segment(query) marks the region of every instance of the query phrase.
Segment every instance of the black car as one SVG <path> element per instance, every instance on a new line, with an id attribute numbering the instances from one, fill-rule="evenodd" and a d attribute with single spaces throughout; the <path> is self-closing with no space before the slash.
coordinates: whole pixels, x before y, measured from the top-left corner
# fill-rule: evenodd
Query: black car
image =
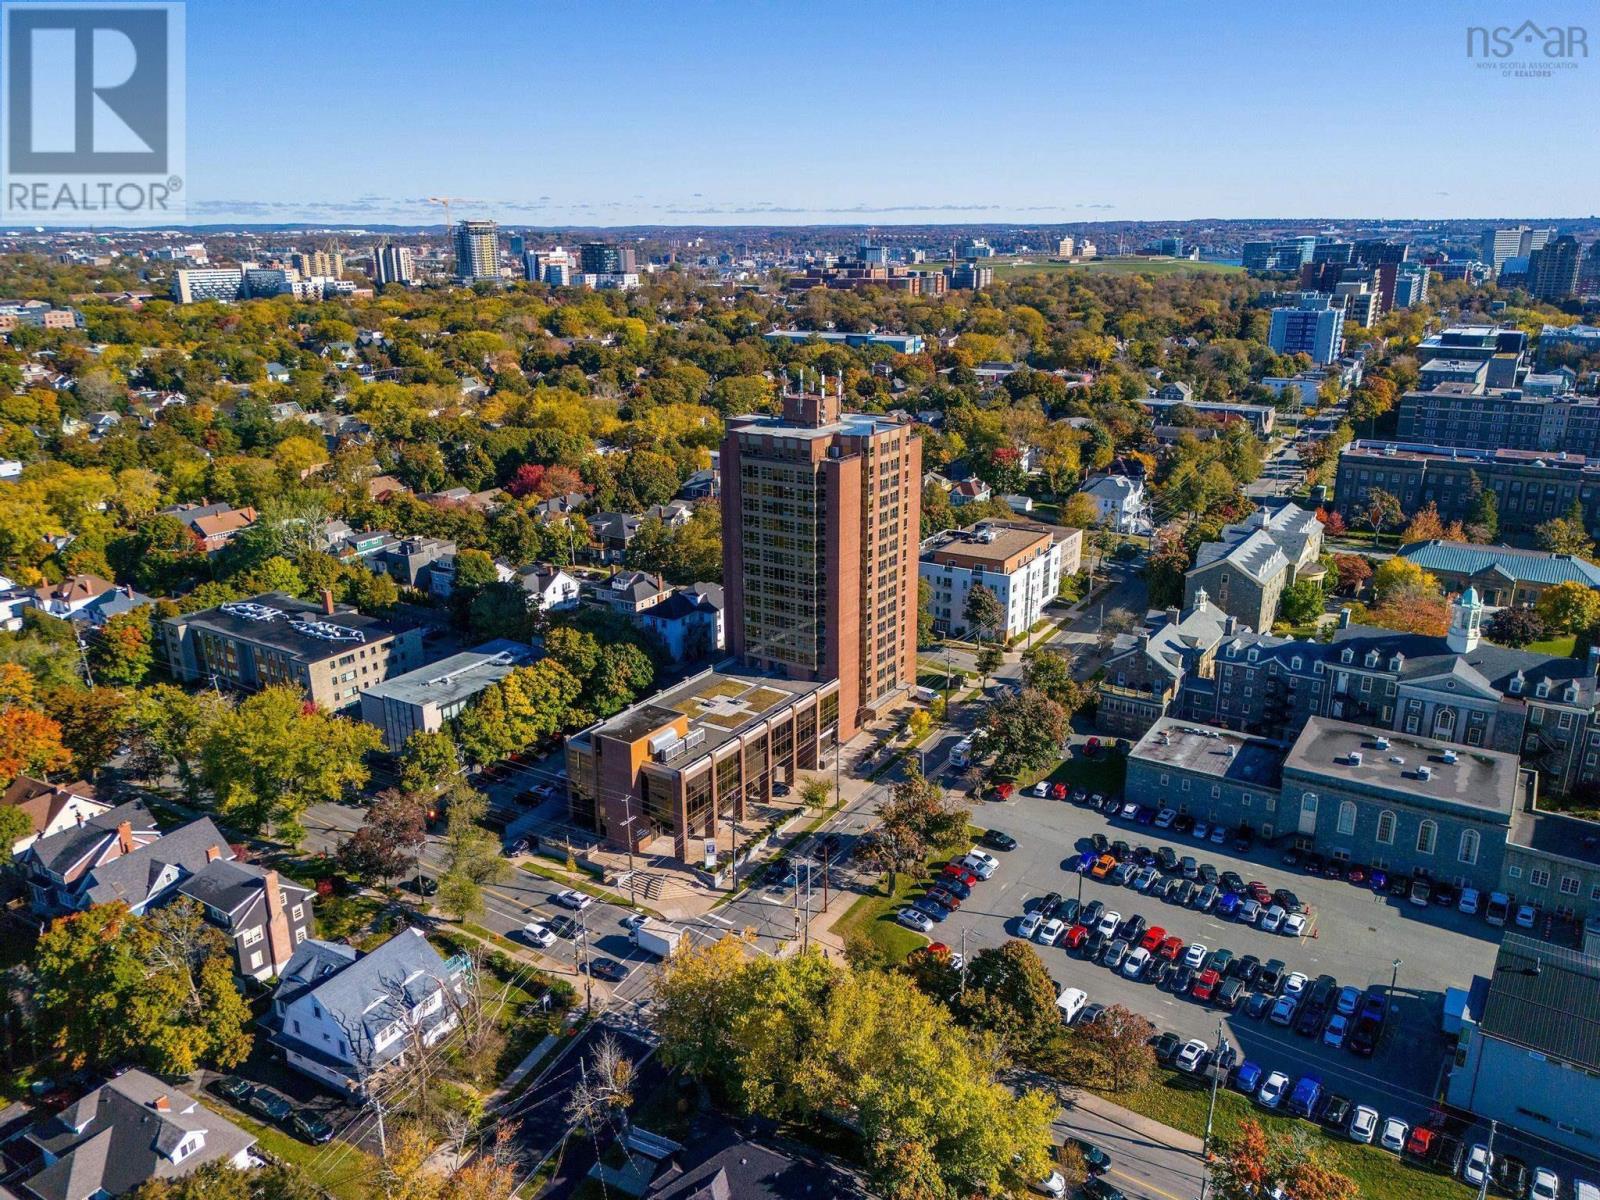
<path id="1" fill-rule="evenodd" d="M 1018 844 L 1014 838 L 999 830 L 990 829 L 986 832 L 981 840 L 986 845 L 994 849 L 1005 851 L 1014 850 Z"/>
<path id="2" fill-rule="evenodd" d="M 1053 891 L 1046 894 L 1040 902 L 1038 912 L 1043 920 L 1048 920 L 1055 916 L 1062 902 L 1062 896 L 1058 893 Z"/>
<path id="3" fill-rule="evenodd" d="M 1157 959 L 1149 969 L 1146 979 L 1160 989 L 1166 988 L 1177 969 L 1177 964 L 1168 959 Z"/>
<path id="4" fill-rule="evenodd" d="M 1436 1140 L 1432 1160 L 1434 1168 L 1453 1177 L 1459 1177 L 1460 1170 L 1467 1153 L 1467 1146 L 1460 1137 L 1447 1133 L 1442 1133 Z"/>
<path id="5" fill-rule="evenodd" d="M 1140 845 L 1133 850 L 1133 860 L 1135 865 L 1142 868 L 1156 865 L 1156 853 L 1148 847 Z"/>
<path id="6" fill-rule="evenodd" d="M 1191 990 L 1195 976 L 1194 969 L 1180 964 L 1172 977 L 1171 984 L 1171 990 L 1178 995 L 1187 995 Z"/>
<path id="7" fill-rule="evenodd" d="M 213 1086 L 216 1093 L 235 1105 L 239 1105 L 245 1101 L 253 1086 L 249 1081 L 237 1076 L 227 1076 L 215 1082 Z"/>
<path id="8" fill-rule="evenodd" d="M 1109 1170 L 1111 1163 L 1111 1158 L 1104 1150 L 1092 1144 L 1077 1138 L 1068 1138 L 1068 1142 L 1076 1146 L 1083 1158 L 1087 1170 L 1092 1174 L 1101 1174 Z"/>
<path id="9" fill-rule="evenodd" d="M 1180 876 L 1174 876 L 1167 879 L 1161 886 L 1161 894 L 1163 899 L 1170 903 L 1175 903 L 1187 882 Z"/>
<path id="10" fill-rule="evenodd" d="M 1181 906 L 1186 907 L 1190 905 L 1194 898 L 1203 888 L 1198 881 L 1193 879 L 1183 879 L 1175 897 L 1169 897 L 1175 903 Z"/>
<path id="11" fill-rule="evenodd" d="M 276 1123 L 282 1123 L 288 1120 L 293 1111 L 292 1105 L 283 1095 L 271 1088 L 264 1085 L 253 1086 L 245 1099 L 246 1107 Z"/>
<path id="12" fill-rule="evenodd" d="M 1337 981 L 1332 975 L 1322 974 L 1317 977 L 1309 991 L 1310 1003 L 1323 1009 L 1325 1013 L 1332 1007 L 1337 993 L 1339 989 Z"/>
<path id="13" fill-rule="evenodd" d="M 1233 892 L 1237 894 L 1243 894 L 1245 885 L 1241 877 L 1235 871 L 1226 871 L 1221 874 L 1218 880 L 1219 885 L 1223 890 Z"/>
<path id="14" fill-rule="evenodd" d="M 1320 853 L 1312 852 L 1304 856 L 1300 864 L 1307 873 L 1317 875 L 1321 874 L 1326 864 L 1325 858 Z"/>
<path id="15" fill-rule="evenodd" d="M 1090 795 L 1085 789 L 1079 788 L 1071 790 L 1069 797 L 1070 802 L 1075 805 L 1082 806 L 1088 801 Z"/>
<path id="16" fill-rule="evenodd" d="M 1235 832 L 1233 839 L 1233 848 L 1239 852 L 1247 852 L 1251 849 L 1253 842 L 1253 831 L 1247 826 L 1241 825 Z"/>
<path id="17" fill-rule="evenodd" d="M 1222 983 L 1215 996 L 1215 1003 L 1224 1010 L 1231 1011 L 1236 1008 L 1245 988 L 1243 984 L 1238 978 L 1228 978 Z"/>
<path id="18" fill-rule="evenodd" d="M 1123 886 L 1128 882 L 1135 868 L 1131 862 L 1119 862 L 1106 877 L 1106 881 L 1113 886 Z"/>
<path id="19" fill-rule="evenodd" d="M 1454 908 L 1459 900 L 1459 894 L 1453 886 L 1440 882 L 1433 885 L 1433 900 L 1439 907 Z"/>
<path id="20" fill-rule="evenodd" d="M 1202 884 L 1216 885 L 1219 881 L 1219 874 L 1216 868 L 1210 863 L 1202 863 L 1199 868 L 1198 878 Z"/>
<path id="21" fill-rule="evenodd" d="M 1077 899 L 1069 897 L 1061 901 L 1057 907 L 1054 915 L 1058 917 L 1065 925 L 1070 926 L 1076 923 L 1081 905 Z"/>
<path id="22" fill-rule="evenodd" d="M 1179 834 L 1189 834 L 1194 828 L 1195 820 L 1193 816 L 1188 814 L 1180 814 L 1175 820 L 1173 824 L 1174 831 Z"/>
<path id="23" fill-rule="evenodd" d="M 331 1140 L 334 1134 L 333 1125 L 322 1115 L 314 1111 L 301 1109 L 295 1111 L 288 1121 L 288 1126 L 292 1132 L 304 1140 L 314 1145 L 321 1145 Z"/>
<path id="24" fill-rule="evenodd" d="M 1490 1169 L 1491 1184 L 1504 1196 L 1518 1198 L 1527 1196 L 1531 1173 L 1526 1163 L 1515 1155 L 1496 1153 Z"/>
<path id="25" fill-rule="evenodd" d="M 1148 926 L 1146 921 L 1140 914 L 1135 914 L 1125 919 L 1118 935 L 1131 943 L 1136 943 L 1143 934 Z"/>
<path id="26" fill-rule="evenodd" d="M 610 982 L 619 982 L 626 978 L 628 973 L 628 966 L 617 960 L 604 957 L 599 957 L 590 960 L 588 964 L 588 972 L 592 977 L 597 978 Z"/>
<path id="27" fill-rule="evenodd" d="M 1311 1038 L 1317 1037 L 1321 1032 L 1326 1014 L 1326 1010 L 1312 1001 L 1307 1001 L 1295 1017 L 1294 1032 L 1299 1036 Z"/>
<path id="28" fill-rule="evenodd" d="M 1343 1131 L 1348 1123 L 1353 1106 L 1350 1100 L 1340 1095 L 1334 1094 L 1328 1096 L 1322 1105 L 1318 1120 L 1325 1128 L 1335 1131 Z"/>
<path id="29" fill-rule="evenodd" d="M 1278 889 L 1271 894 L 1274 903 L 1285 909 L 1287 913 L 1300 913 L 1305 911 L 1304 906 L 1296 894 L 1287 889 Z"/>
<path id="30" fill-rule="evenodd" d="M 1103 1018 L 1107 1006 L 1097 1003 L 1091 1003 L 1082 1010 L 1076 1023 L 1079 1027 L 1092 1024 Z"/>
<path id="31" fill-rule="evenodd" d="M 1102 855 L 1108 852 L 1110 843 L 1103 833 L 1095 833 L 1090 838 L 1090 843 L 1092 848 L 1097 855 Z"/>
<path id="32" fill-rule="evenodd" d="M 1301 855 L 1297 849 L 1291 847 L 1283 852 L 1281 859 L 1282 863 L 1287 866 L 1295 866 L 1299 864 L 1301 860 Z"/>
<path id="33" fill-rule="evenodd" d="M 1153 1043 L 1156 1059 L 1163 1064 L 1170 1062 L 1184 1043 L 1175 1033 L 1168 1031 L 1158 1034 Z"/>
<path id="34" fill-rule="evenodd" d="M 1249 987 L 1254 985 L 1260 970 L 1260 961 L 1255 955 L 1245 955 L 1230 964 L 1229 973 Z"/>
<path id="35" fill-rule="evenodd" d="M 1171 847 L 1161 846 L 1155 852 L 1155 866 L 1164 873 L 1171 873 L 1177 865 L 1178 857 Z"/>
<path id="36" fill-rule="evenodd" d="M 1232 950 L 1220 948 L 1211 954 L 1205 964 L 1207 968 L 1217 971 L 1225 979 L 1230 973 L 1234 957 Z"/>
<path id="37" fill-rule="evenodd" d="M 1247 1016 L 1258 1020 L 1264 1017 L 1270 1009 L 1274 1001 L 1274 997 L 1268 993 L 1259 991 L 1251 994 L 1250 998 L 1245 1005 L 1245 1012 Z"/>
<path id="38" fill-rule="evenodd" d="M 1411 887 L 1412 881 L 1411 877 L 1396 873 L 1390 876 L 1386 893 L 1391 897 L 1399 898 L 1406 896 Z"/>
<path id="39" fill-rule="evenodd" d="M 1274 995 L 1279 991 L 1286 968 L 1282 960 L 1270 959 L 1262 966 L 1255 982 L 1256 987 L 1263 992 Z"/>
<path id="40" fill-rule="evenodd" d="M 1111 843 L 1109 850 L 1118 863 L 1126 862 L 1130 858 L 1132 851 L 1130 845 L 1125 840 L 1119 839 Z"/>
<path id="41" fill-rule="evenodd" d="M 556 936 L 570 940 L 576 937 L 578 930 L 578 925 L 571 917 L 563 914 L 558 914 L 542 922 Z"/>
<path id="42" fill-rule="evenodd" d="M 1091 927 L 1097 925 L 1105 910 L 1104 901 L 1095 900 L 1083 907 L 1078 919 L 1078 923 Z"/>
<path id="43" fill-rule="evenodd" d="M 1101 1176 L 1091 1176 L 1082 1186 L 1081 1195 L 1092 1200 L 1126 1200 L 1125 1194 Z"/>

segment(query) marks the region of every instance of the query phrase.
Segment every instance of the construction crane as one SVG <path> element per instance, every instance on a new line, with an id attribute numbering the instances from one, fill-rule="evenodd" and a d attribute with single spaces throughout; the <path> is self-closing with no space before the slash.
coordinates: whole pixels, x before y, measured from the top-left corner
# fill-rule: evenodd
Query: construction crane
<path id="1" fill-rule="evenodd" d="M 460 202 L 465 198 L 444 196 L 429 196 L 426 202 L 441 205 L 443 210 L 445 233 L 447 245 L 451 244 L 451 234 L 452 228 L 450 210 L 451 204 Z"/>

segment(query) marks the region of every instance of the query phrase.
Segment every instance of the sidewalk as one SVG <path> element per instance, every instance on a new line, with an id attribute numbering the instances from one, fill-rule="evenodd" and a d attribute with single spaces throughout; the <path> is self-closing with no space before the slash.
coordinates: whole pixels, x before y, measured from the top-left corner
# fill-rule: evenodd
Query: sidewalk
<path id="1" fill-rule="evenodd" d="M 1105 1120 L 1118 1125 L 1143 1138 L 1178 1151 L 1198 1157 L 1201 1153 L 1203 1144 L 1202 1139 L 1152 1120 L 1115 1104 L 1091 1092 L 1081 1090 L 1076 1092 L 1063 1104 L 1064 1116 L 1069 1117 L 1075 1111 L 1091 1113 Z"/>

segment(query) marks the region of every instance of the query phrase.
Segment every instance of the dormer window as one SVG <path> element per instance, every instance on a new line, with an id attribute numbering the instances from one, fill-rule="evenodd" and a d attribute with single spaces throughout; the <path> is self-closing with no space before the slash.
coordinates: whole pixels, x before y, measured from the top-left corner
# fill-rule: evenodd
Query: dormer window
<path id="1" fill-rule="evenodd" d="M 1365 657 L 1365 666 L 1372 668 L 1377 666 L 1380 660 L 1379 652 L 1373 648 Z"/>
<path id="2" fill-rule="evenodd" d="M 1253 663 L 1259 660 L 1259 652 L 1258 648 L 1252 647 L 1247 656 L 1249 661 Z"/>
<path id="3" fill-rule="evenodd" d="M 1230 643 L 1227 650 L 1227 657 L 1232 658 L 1237 657 L 1238 649 L 1238 644 L 1236 643 Z"/>
<path id="4" fill-rule="evenodd" d="M 1575 682 L 1570 682 L 1564 691 L 1563 698 L 1564 702 L 1569 704 L 1576 703 L 1578 696 L 1578 688 Z"/>
<path id="5" fill-rule="evenodd" d="M 1291 669 L 1296 672 L 1302 671 L 1302 660 L 1300 656 L 1294 656 L 1291 660 Z"/>
<path id="6" fill-rule="evenodd" d="M 1519 695 L 1523 692 L 1524 686 L 1524 678 L 1520 672 L 1513 676 L 1509 683 L 1509 692 L 1514 695 Z"/>
<path id="7" fill-rule="evenodd" d="M 1345 664 L 1349 664 L 1353 662 L 1353 650 L 1350 648 L 1345 648 L 1341 653 L 1341 662 Z"/>
<path id="8" fill-rule="evenodd" d="M 1536 686 L 1536 696 L 1543 698 L 1548 697 L 1550 690 L 1550 684 L 1548 679 L 1541 679 Z"/>
<path id="9" fill-rule="evenodd" d="M 1403 656 L 1397 653 L 1390 659 L 1389 670 L 1393 673 L 1400 673 L 1403 663 Z"/>
<path id="10" fill-rule="evenodd" d="M 1325 663 L 1319 660 L 1314 663 L 1313 669 L 1315 674 L 1322 675 L 1325 671 Z"/>

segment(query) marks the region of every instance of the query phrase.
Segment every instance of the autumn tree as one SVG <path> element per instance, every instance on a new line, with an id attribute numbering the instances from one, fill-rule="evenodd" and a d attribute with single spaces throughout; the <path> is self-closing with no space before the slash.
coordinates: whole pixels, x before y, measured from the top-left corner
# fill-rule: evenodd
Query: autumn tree
<path id="1" fill-rule="evenodd" d="M 72 756 L 62 742 L 62 731 L 59 724 L 36 708 L 13 704 L 0 709 L 0 786 L 7 786 L 20 775 L 44 776 L 64 768 L 70 764 Z"/>
<path id="2" fill-rule="evenodd" d="M 894 785 L 889 796 L 878 808 L 879 824 L 862 839 L 861 857 L 867 864 L 889 875 L 888 888 L 892 892 L 899 874 L 917 868 L 931 852 L 954 844 L 965 835 L 969 813 L 965 805 L 955 800 L 937 783 L 927 779 L 916 768 L 908 768 L 907 777 Z"/>
<path id="3" fill-rule="evenodd" d="M 1595 557 L 1595 544 L 1587 529 L 1585 514 L 1581 501 L 1575 500 L 1570 510 L 1565 515 L 1540 524 L 1535 531 L 1535 537 L 1540 547 L 1554 554 L 1563 554 L 1591 560 Z"/>
<path id="4" fill-rule="evenodd" d="M 1540 596 L 1535 605 L 1535 611 L 1549 631 L 1578 635 L 1593 628 L 1600 622 L 1600 592 L 1583 584 L 1569 581 L 1548 588 Z"/>
<path id="5" fill-rule="evenodd" d="M 1300 1200 L 1356 1200 L 1361 1193 L 1352 1179 L 1328 1165 L 1326 1150 L 1315 1148 L 1294 1128 L 1276 1127 L 1270 1132 L 1253 1117 L 1242 1120 L 1231 1136 L 1218 1138 L 1207 1169 L 1216 1200 L 1256 1200 L 1281 1188 L 1284 1194 Z"/>
<path id="6" fill-rule="evenodd" d="M 435 794 L 460 772 L 460 757 L 454 740 L 447 729 L 433 731 L 418 729 L 408 736 L 401 750 L 399 783 L 402 791 L 424 795 Z"/>
<path id="7" fill-rule="evenodd" d="M 1025 686 L 1041 693 L 1057 704 L 1069 718 L 1086 702 L 1091 694 L 1091 688 L 1074 677 L 1070 657 L 1058 651 L 1041 647 L 1026 652 L 1023 657 L 1023 679 Z"/>
<path id="8" fill-rule="evenodd" d="M 145 609 L 113 614 L 91 637 L 88 655 L 92 671 L 100 682 L 120 686 L 135 686 L 143 681 L 153 663 L 154 658 L 149 613 Z"/>
<path id="9" fill-rule="evenodd" d="M 1361 508 L 1361 519 L 1373 532 L 1376 539 L 1380 538 L 1385 529 L 1397 526 L 1404 518 L 1404 511 L 1398 498 L 1381 488 L 1372 488 Z"/>
<path id="10" fill-rule="evenodd" d="M 993 1034 L 1001 1047 L 1012 1054 L 1024 1054 L 1041 1046 L 1060 1028 L 1060 1011 L 1056 1003 L 1056 987 L 1043 960 L 1029 941 L 1010 939 L 997 948 L 981 949 L 965 967 L 965 989 L 960 998 L 959 1011 L 968 1023 Z"/>
<path id="11" fill-rule="evenodd" d="M 1371 564 L 1367 558 L 1361 555 L 1349 554 L 1335 554 L 1334 560 L 1339 591 L 1352 596 L 1359 594 L 1371 578 L 1373 573 Z"/>
<path id="12" fill-rule="evenodd" d="M 381 748 L 381 735 L 374 726 L 334 715 L 306 703 L 297 687 L 285 685 L 266 688 L 220 714 L 206 729 L 200 757 L 201 774 L 220 811 L 245 832 L 275 835 L 296 843 L 304 835 L 299 819 L 310 804 L 337 801 L 369 779 L 365 756 Z"/>
<path id="13" fill-rule="evenodd" d="M 380 885 L 392 881 L 413 869 L 426 838 L 426 803 L 419 794 L 387 788 L 377 796 L 368 808 L 362 825 L 350 834 L 340 846 L 337 855 L 341 867 L 357 877 Z"/>
<path id="14" fill-rule="evenodd" d="M 1404 545 L 1441 539 L 1445 537 L 1445 527 L 1438 513 L 1437 505 L 1434 501 L 1430 501 L 1416 512 L 1400 535 L 1400 543 Z"/>
<path id="15" fill-rule="evenodd" d="M 1091 1058 L 1098 1074 L 1114 1092 L 1138 1087 L 1148 1080 L 1155 1067 L 1155 1055 L 1150 1043 L 1156 1030 L 1148 1019 L 1120 1005 L 1112 1005 L 1103 1011 L 1098 1019 L 1088 1024 L 1074 1027 L 1073 1039 Z"/>
<path id="16" fill-rule="evenodd" d="M 1020 693 L 1009 693 L 996 699 L 985 715 L 985 726 L 989 733 L 989 745 L 996 751 L 995 770 L 999 776 L 1012 778 L 1040 771 L 1059 760 L 1070 731 L 1069 715 L 1062 706 L 1043 692 L 1025 687 Z"/>
<path id="17" fill-rule="evenodd" d="M 1531 643 L 1542 640 L 1548 634 L 1545 622 L 1535 609 L 1523 606 L 1513 606 L 1499 609 L 1484 622 L 1483 631 L 1489 639 L 1499 644 L 1519 649 Z"/>
<path id="18" fill-rule="evenodd" d="M 448 823 L 444 841 L 445 865 L 440 879 L 438 897 L 440 905 L 460 920 L 482 912 L 482 888 L 503 880 L 510 869 L 501 853 L 498 839 L 480 824 L 487 811 L 487 798 L 460 782 L 448 794 Z"/>

